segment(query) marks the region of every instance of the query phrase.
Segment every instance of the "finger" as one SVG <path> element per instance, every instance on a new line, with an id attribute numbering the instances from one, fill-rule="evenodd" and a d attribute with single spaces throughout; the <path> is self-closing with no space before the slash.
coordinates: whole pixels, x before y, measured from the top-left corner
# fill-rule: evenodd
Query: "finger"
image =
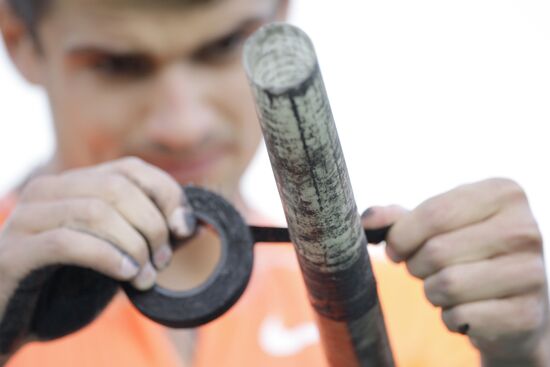
<path id="1" fill-rule="evenodd" d="M 432 237 L 485 220 L 499 211 L 505 204 L 519 199 L 524 200 L 526 196 L 519 186 L 512 181 L 504 179 L 492 179 L 462 186 L 430 199 L 421 204 L 408 215 L 395 224 L 388 236 L 387 243 L 402 260 L 409 258 L 422 244 Z"/>
<path id="2" fill-rule="evenodd" d="M 407 261 L 407 266 L 411 274 L 419 278 L 424 279 L 447 267 L 458 264 L 478 261 L 516 252 L 527 252 L 542 253 L 542 238 L 538 227 L 529 211 L 521 209 L 522 210 L 504 210 L 487 220 L 463 228 L 430 238 Z"/>
<path id="3" fill-rule="evenodd" d="M 544 327 L 546 323 L 546 314 L 545 297 L 539 292 L 525 295 L 501 299 L 495 299 L 464 304 L 442 311 L 442 318 L 449 331 L 465 333 L 479 346 L 493 343 L 497 344 L 503 340 L 512 338 L 521 341 Z"/>
<path id="4" fill-rule="evenodd" d="M 196 225 L 196 222 L 184 193 L 180 186 L 170 175 L 158 168 L 138 158 L 128 157 L 103 166 L 106 171 L 115 172 L 125 175 L 139 186 L 156 204 L 166 219 L 173 234 L 181 238 L 187 237 L 193 233 Z"/>
<path id="5" fill-rule="evenodd" d="M 28 234 L 34 234 L 59 228 L 66 228 L 90 234 L 114 245 L 121 251 L 131 257 L 142 269 L 133 282 L 140 289 L 149 287 L 155 282 L 156 274 L 149 260 L 149 251 L 145 239 L 115 210 L 111 206 L 100 200 L 92 198 L 93 199 L 70 199 L 52 202 L 40 202 L 18 206 L 12 225 L 14 232 L 24 232 Z"/>
<path id="6" fill-rule="evenodd" d="M 365 229 L 376 229 L 391 226 L 410 211 L 398 205 L 385 206 L 387 207 L 375 206 L 369 208 L 362 213 L 361 218 L 362 224 Z M 397 262 L 398 257 L 390 247 L 386 246 L 385 250 L 389 258 Z"/>
<path id="7" fill-rule="evenodd" d="M 542 256 L 532 253 L 513 254 L 479 262 L 456 265 L 444 269 L 426 279 L 424 285 L 426 296 L 430 302 L 436 306 L 447 308 L 462 304 L 485 300 L 508 297 L 544 289 L 545 285 L 545 277 L 544 262 Z"/>
<path id="8" fill-rule="evenodd" d="M 38 234 L 29 238 L 27 252 L 32 251 L 36 260 L 32 267 L 33 269 L 52 264 L 74 265 L 95 270 L 117 280 L 126 281 L 133 279 L 138 275 L 140 269 L 138 264 L 130 257 L 108 242 L 92 235 L 67 228 L 55 228 Z"/>
<path id="9" fill-rule="evenodd" d="M 101 173 L 89 169 L 75 171 L 59 176 L 52 176 L 41 180 L 40 190 L 32 190 L 42 192 L 33 200 L 58 200 L 66 198 L 95 198 L 103 200 L 112 205 L 146 240 L 150 248 L 156 266 L 160 269 L 166 266 L 171 258 L 172 252 L 169 242 L 168 230 L 166 222 L 160 211 L 138 186 L 121 174 Z M 30 195 L 26 195 L 28 200 Z"/>

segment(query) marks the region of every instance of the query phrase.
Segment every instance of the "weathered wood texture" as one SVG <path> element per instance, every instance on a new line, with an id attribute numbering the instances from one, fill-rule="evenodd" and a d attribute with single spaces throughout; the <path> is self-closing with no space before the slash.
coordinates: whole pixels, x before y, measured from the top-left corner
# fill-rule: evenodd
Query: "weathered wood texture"
<path id="1" fill-rule="evenodd" d="M 376 286 L 367 251 L 367 241 L 361 225 L 338 136 L 312 43 L 304 32 L 288 24 L 276 23 L 262 28 L 250 38 L 245 47 L 245 65 L 257 103 L 258 113 L 289 229 L 296 250 L 311 302 L 318 315 L 318 323 L 327 356 L 332 366 L 393 366 L 393 361 L 378 300 Z"/>

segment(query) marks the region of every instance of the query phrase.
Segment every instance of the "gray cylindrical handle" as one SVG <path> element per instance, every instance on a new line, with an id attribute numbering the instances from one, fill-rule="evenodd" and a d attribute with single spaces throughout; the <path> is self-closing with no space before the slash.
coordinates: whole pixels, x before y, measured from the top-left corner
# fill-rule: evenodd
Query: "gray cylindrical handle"
<path id="1" fill-rule="evenodd" d="M 296 250 L 311 302 L 316 312 L 323 344 L 330 363 L 334 366 L 393 366 L 393 360 L 378 299 L 376 285 L 367 251 L 367 241 L 362 229 L 343 155 L 313 45 L 305 33 L 296 27 L 282 23 L 275 23 L 262 28 L 249 39 L 245 47 L 245 67 L 256 99 L 258 112 L 264 136 L 292 240 Z"/>

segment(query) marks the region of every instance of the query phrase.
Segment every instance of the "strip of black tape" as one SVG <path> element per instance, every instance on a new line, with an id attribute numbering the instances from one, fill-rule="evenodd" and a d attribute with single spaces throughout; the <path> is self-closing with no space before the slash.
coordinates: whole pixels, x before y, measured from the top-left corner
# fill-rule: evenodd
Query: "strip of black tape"
<path id="1" fill-rule="evenodd" d="M 292 242 L 287 228 L 270 227 L 254 226 L 250 226 L 250 230 L 255 243 L 287 243 Z M 391 225 L 375 229 L 365 229 L 364 231 L 369 244 L 379 244 L 385 240 L 390 229 L 391 229 Z"/>

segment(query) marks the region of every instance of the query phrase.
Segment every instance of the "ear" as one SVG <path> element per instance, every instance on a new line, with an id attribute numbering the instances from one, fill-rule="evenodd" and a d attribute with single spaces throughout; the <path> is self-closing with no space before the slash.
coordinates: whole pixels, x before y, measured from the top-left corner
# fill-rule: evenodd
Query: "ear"
<path id="1" fill-rule="evenodd" d="M 0 0 L 0 29 L 6 49 L 13 63 L 24 78 L 29 82 L 35 84 L 41 84 L 40 71 L 40 58 L 42 57 L 35 40 L 28 30 L 26 26 L 23 22 L 13 11 L 5 0 Z"/>

